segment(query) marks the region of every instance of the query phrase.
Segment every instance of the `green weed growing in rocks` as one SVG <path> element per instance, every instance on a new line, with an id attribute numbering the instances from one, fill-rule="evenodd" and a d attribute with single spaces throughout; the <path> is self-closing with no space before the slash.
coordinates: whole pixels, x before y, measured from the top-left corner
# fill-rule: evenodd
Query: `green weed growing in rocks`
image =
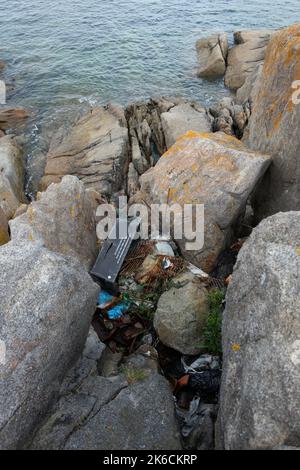
<path id="1" fill-rule="evenodd" d="M 157 305 L 158 301 L 160 297 L 164 292 L 170 288 L 171 281 L 159 278 L 157 278 L 151 286 L 145 285 L 141 285 L 138 290 L 132 291 L 127 292 L 124 297 L 131 305 L 129 313 L 134 314 L 147 321 L 153 322 L 154 315 Z"/>
<path id="2" fill-rule="evenodd" d="M 146 378 L 147 378 L 147 374 L 145 370 L 136 368 L 131 366 L 122 366 L 120 371 L 124 374 L 129 385 L 133 384 L 137 382 L 142 381 Z"/>
<path id="3" fill-rule="evenodd" d="M 205 329 L 203 334 L 204 340 L 204 346 L 211 354 L 218 355 L 222 355 L 222 303 L 225 297 L 225 290 L 221 289 L 213 289 L 208 293 L 209 305 L 209 313 Z"/>

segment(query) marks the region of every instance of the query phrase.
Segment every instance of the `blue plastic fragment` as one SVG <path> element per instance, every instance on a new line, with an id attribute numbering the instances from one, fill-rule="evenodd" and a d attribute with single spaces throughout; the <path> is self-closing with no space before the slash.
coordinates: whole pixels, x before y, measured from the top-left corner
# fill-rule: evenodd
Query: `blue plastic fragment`
<path id="1" fill-rule="evenodd" d="M 127 311 L 129 307 L 127 303 L 123 302 L 120 302 L 120 303 L 108 311 L 107 313 L 110 320 L 113 320 L 121 318 L 126 311 Z"/>
<path id="2" fill-rule="evenodd" d="M 108 318 L 111 320 L 115 320 L 121 318 L 125 312 L 129 309 L 129 305 L 128 302 L 121 301 L 116 305 L 107 311 Z M 101 291 L 98 298 L 98 305 L 103 305 L 111 300 L 115 297 L 104 290 L 101 290 Z"/>
<path id="3" fill-rule="evenodd" d="M 101 291 L 98 298 L 98 305 L 100 305 L 104 304 L 113 299 L 113 295 L 110 294 L 104 290 L 101 290 Z"/>

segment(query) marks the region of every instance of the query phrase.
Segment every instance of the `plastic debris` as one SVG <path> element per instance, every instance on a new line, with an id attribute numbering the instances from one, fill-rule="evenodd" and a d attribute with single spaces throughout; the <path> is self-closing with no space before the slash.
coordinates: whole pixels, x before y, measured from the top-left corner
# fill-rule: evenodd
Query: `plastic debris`
<path id="1" fill-rule="evenodd" d="M 127 301 L 126 299 L 118 298 L 115 305 L 106 309 L 97 308 L 93 318 L 92 325 L 100 340 L 106 344 L 110 348 L 112 352 L 120 351 L 120 348 L 125 351 L 131 353 L 136 343 L 138 338 L 146 334 L 149 330 L 150 326 L 150 322 L 140 318 L 130 312 L 129 316 L 129 310 L 132 306 L 131 302 Z M 101 298 L 110 299 L 106 294 Z"/>
<path id="2" fill-rule="evenodd" d="M 101 311 L 105 311 L 106 314 L 109 320 L 113 320 L 121 318 L 124 313 L 129 310 L 129 303 L 122 301 L 120 297 L 117 297 L 112 295 L 106 291 L 102 290 L 99 295 L 98 302 L 98 307 Z"/>
<path id="3" fill-rule="evenodd" d="M 132 220 L 119 218 L 117 221 L 103 245 L 96 262 L 90 273 L 94 280 L 100 284 L 104 289 L 113 292 L 118 292 L 118 288 L 116 282 L 124 261 L 134 239 L 141 222 L 141 218 L 137 218 Z"/>
<path id="4" fill-rule="evenodd" d="M 188 409 L 183 409 L 176 406 L 176 413 L 179 421 L 185 449 L 210 450 L 214 448 L 214 423 L 216 419 L 216 406 L 209 404 L 205 404 L 197 397 L 191 401 Z"/>
<path id="5" fill-rule="evenodd" d="M 178 274 L 183 271 L 185 263 L 183 259 L 179 257 L 174 257 L 170 258 L 165 256 L 157 255 L 148 255 L 144 261 L 142 265 L 138 271 L 135 276 L 135 280 L 139 283 L 145 285 L 149 285 L 153 283 L 156 279 L 160 279 L 165 280 L 174 277 Z"/>
<path id="6" fill-rule="evenodd" d="M 107 313 L 109 319 L 112 320 L 118 319 L 122 317 L 125 312 L 128 311 L 129 307 L 129 306 L 127 303 L 123 302 L 121 302 L 114 307 L 108 310 Z"/>
<path id="7" fill-rule="evenodd" d="M 220 369 L 220 362 L 219 357 L 206 354 L 201 356 L 189 365 L 187 365 L 183 356 L 181 359 L 182 364 L 183 368 L 186 373 L 195 373 L 210 369 L 213 370 Z"/>
<path id="8" fill-rule="evenodd" d="M 171 262 L 169 258 L 164 258 L 162 262 L 162 265 L 163 269 L 168 269 L 174 266 L 172 262 Z"/>
<path id="9" fill-rule="evenodd" d="M 199 394 L 202 400 L 206 403 L 217 403 L 218 393 L 220 388 L 221 378 L 221 370 L 208 370 L 206 371 L 200 372 L 190 375 L 189 388 Z"/>
<path id="10" fill-rule="evenodd" d="M 191 263 L 190 262 L 187 266 L 187 269 L 193 274 L 198 277 L 203 278 L 209 278 L 209 275 L 201 269 Z"/>
<path id="11" fill-rule="evenodd" d="M 155 243 L 155 250 L 158 255 L 167 256 L 171 257 L 175 256 L 173 249 L 169 243 L 165 241 L 160 241 Z"/>
<path id="12" fill-rule="evenodd" d="M 98 298 L 98 306 L 100 309 L 104 309 L 111 305 L 111 304 L 116 297 L 115 297 L 104 290 L 101 290 L 101 291 Z"/>

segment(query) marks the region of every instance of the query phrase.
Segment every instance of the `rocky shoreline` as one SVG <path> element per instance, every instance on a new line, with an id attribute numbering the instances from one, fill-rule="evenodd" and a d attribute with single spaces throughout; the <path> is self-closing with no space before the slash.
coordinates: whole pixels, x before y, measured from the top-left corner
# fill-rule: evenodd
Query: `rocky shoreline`
<path id="1" fill-rule="evenodd" d="M 199 64 L 199 76 L 210 80 L 224 76 L 225 85 L 235 93 L 207 109 L 197 102 L 175 97 L 159 97 L 121 107 L 113 103 L 92 109 L 66 130 L 62 128 L 52 136 L 45 162 L 45 169 L 35 200 L 29 202 L 24 195 L 25 169 L 21 135 L 29 114 L 25 109 L 0 109 L 0 329 L 0 449 L 88 449 L 92 450 L 269 449 L 300 448 L 299 410 L 300 324 L 299 315 L 300 215 L 300 105 L 295 104 L 293 84 L 300 80 L 300 24 L 277 31 L 241 31 L 235 33 L 233 47 L 224 33 L 198 40 L 196 47 Z M 122 296 L 131 306 L 122 319 L 110 320 L 96 308 L 100 289 L 88 274 L 99 252 L 96 230 L 96 208 L 106 202 L 116 204 L 119 196 L 127 196 L 128 204 L 141 203 L 148 209 L 152 204 L 205 204 L 205 240 L 203 249 L 185 250 L 185 241 L 153 242 L 141 247 L 134 260 L 129 259 L 119 278 Z"/>

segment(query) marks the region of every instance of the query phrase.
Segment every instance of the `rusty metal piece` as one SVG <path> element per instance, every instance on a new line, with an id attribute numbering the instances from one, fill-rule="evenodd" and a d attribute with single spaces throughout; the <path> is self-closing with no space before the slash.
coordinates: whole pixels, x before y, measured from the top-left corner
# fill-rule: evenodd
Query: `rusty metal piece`
<path id="1" fill-rule="evenodd" d="M 131 248 L 123 264 L 120 274 L 123 277 L 129 277 L 136 273 L 136 271 L 140 268 L 144 261 L 146 257 L 154 251 L 154 243 L 151 241 L 138 241 L 140 242 L 133 243 Z"/>
<path id="2" fill-rule="evenodd" d="M 92 324 L 100 340 L 105 343 L 114 352 L 120 347 L 132 352 L 137 340 L 137 338 L 147 332 L 149 328 L 148 322 L 143 321 L 135 316 L 131 317 L 125 315 L 119 319 L 113 320 L 108 320 L 105 315 L 105 311 L 97 309 L 93 319 Z"/>
<path id="3" fill-rule="evenodd" d="M 203 283 L 207 289 L 222 289 L 227 286 L 226 285 L 225 279 L 219 279 L 211 277 L 208 277 L 210 278 L 204 280 Z"/>

